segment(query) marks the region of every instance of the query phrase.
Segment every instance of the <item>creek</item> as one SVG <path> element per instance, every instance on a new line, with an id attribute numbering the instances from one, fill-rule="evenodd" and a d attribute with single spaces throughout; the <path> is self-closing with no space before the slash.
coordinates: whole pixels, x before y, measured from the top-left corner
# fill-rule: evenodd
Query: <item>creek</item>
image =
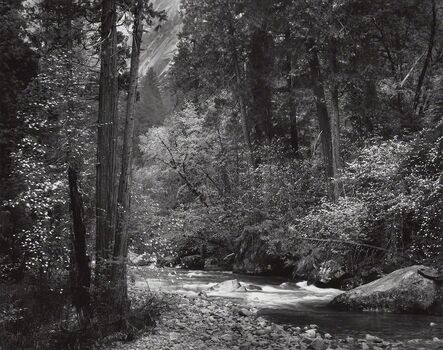
<path id="1" fill-rule="evenodd" d="M 228 272 L 193 271 L 175 269 L 162 269 L 147 267 L 134 267 L 137 277 L 135 284 L 137 288 L 149 288 L 154 291 L 178 293 L 188 295 L 195 295 L 204 290 L 210 298 L 221 298 L 257 308 L 259 315 L 279 324 L 287 324 L 301 326 L 312 324 L 318 325 L 323 331 L 328 332 L 337 337 L 343 337 L 352 336 L 358 338 L 364 338 L 365 334 L 375 335 L 389 341 L 405 341 L 413 339 L 431 339 L 435 337 L 443 338 L 443 317 L 434 316 L 361 312 L 351 312 L 334 310 L 328 307 L 328 303 L 342 291 L 335 289 L 323 289 L 309 285 L 305 282 L 291 282 L 284 278 L 238 275 Z M 206 290 L 210 287 L 222 281 L 236 279 L 242 284 L 246 285 L 251 284 L 261 287 L 261 290 L 244 292 L 233 292 L 225 293 Z"/>

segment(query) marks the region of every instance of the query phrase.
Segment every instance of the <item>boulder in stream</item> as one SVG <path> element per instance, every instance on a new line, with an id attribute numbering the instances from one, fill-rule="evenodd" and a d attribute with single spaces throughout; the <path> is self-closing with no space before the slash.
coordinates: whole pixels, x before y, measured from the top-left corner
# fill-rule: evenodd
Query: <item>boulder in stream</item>
<path id="1" fill-rule="evenodd" d="M 238 280 L 234 279 L 235 280 L 229 280 L 221 282 L 209 288 L 208 290 L 211 291 L 223 292 L 228 293 L 237 291 L 238 289 L 242 287 Z"/>
<path id="2" fill-rule="evenodd" d="M 263 288 L 257 285 L 249 284 L 247 286 L 246 284 L 246 289 L 249 291 L 261 291 L 262 289 Z"/>
<path id="3" fill-rule="evenodd" d="M 419 271 L 432 270 L 424 266 L 415 265 L 397 270 L 379 279 L 346 292 L 334 298 L 330 305 L 336 308 L 349 310 L 370 311 L 376 311 L 402 313 L 443 314 L 442 292 L 443 293 L 441 284 L 423 276 Z"/>
<path id="4" fill-rule="evenodd" d="M 234 291 L 236 292 L 248 292 L 248 291 L 245 286 L 241 286 Z"/>

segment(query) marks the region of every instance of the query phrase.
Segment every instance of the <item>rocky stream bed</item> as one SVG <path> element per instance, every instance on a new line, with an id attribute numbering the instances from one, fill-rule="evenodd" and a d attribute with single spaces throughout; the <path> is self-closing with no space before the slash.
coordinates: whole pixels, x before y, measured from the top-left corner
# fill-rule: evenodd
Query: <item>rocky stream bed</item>
<path id="1" fill-rule="evenodd" d="M 156 350 L 227 349 L 233 350 L 264 349 L 324 350 L 331 349 L 361 349 L 386 350 L 417 349 L 424 350 L 443 349 L 443 340 L 436 337 L 432 339 L 410 340 L 403 342 L 388 342 L 369 334 L 361 339 L 350 337 L 339 339 L 314 325 L 278 325 L 256 315 L 257 309 L 252 307 L 246 307 L 227 300 L 208 298 L 204 295 L 198 296 L 186 296 L 174 294 L 170 295 L 173 305 L 169 311 L 161 315 L 156 327 L 133 342 L 117 342 L 106 348 L 113 350 L 151 349 Z"/>

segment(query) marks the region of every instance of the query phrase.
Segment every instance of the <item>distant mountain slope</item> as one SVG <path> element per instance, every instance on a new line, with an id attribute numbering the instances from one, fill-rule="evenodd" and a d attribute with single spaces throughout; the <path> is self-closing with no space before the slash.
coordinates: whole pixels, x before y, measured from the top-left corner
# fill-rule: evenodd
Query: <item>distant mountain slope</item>
<path id="1" fill-rule="evenodd" d="M 144 134 L 151 128 L 157 126 L 162 125 L 167 114 L 171 112 L 174 108 L 175 100 L 165 83 L 165 79 L 173 58 L 177 49 L 178 39 L 178 35 L 182 27 L 182 20 L 179 12 L 180 4 L 180 0 L 153 0 L 154 9 L 159 10 L 165 10 L 167 13 L 167 20 L 157 32 L 153 31 L 144 34 L 143 39 L 139 73 L 140 77 L 140 100 L 136 107 L 135 116 L 136 121 L 135 134 L 135 145 L 138 145 L 139 136 Z M 141 154 L 138 147 L 135 147 L 135 163 L 141 163 Z"/>
<path id="2" fill-rule="evenodd" d="M 157 32 L 152 31 L 144 35 L 142 46 L 142 51 L 140 63 L 140 75 L 145 76 L 151 66 L 153 68 L 160 80 L 165 76 L 169 68 L 177 48 L 178 39 L 178 35 L 182 27 L 182 20 L 179 13 L 180 5 L 180 0 L 153 0 L 154 9 L 159 10 L 165 10 L 168 16 L 167 20 Z"/>

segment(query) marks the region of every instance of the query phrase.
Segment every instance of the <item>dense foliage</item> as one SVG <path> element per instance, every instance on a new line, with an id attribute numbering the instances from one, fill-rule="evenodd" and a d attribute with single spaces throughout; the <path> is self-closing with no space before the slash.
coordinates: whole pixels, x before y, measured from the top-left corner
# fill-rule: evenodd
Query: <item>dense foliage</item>
<path id="1" fill-rule="evenodd" d="M 0 284 L 13 296 L 0 299 L 0 321 L 8 347 L 36 346 L 31 337 L 24 340 L 23 334 L 46 332 L 58 322 L 74 333 L 80 329 L 107 331 L 130 329 L 127 284 L 128 249 L 143 255 L 144 263 L 202 268 L 205 264 L 238 272 L 280 274 L 346 288 L 361 284 L 395 268 L 416 263 L 432 265 L 442 263 L 443 239 L 443 61 L 442 6 L 438 0 L 241 0 L 235 1 L 181 0 L 182 25 L 173 65 L 161 64 L 161 72 L 143 67 L 147 74 L 138 80 L 142 35 L 165 21 L 165 12 L 155 10 L 151 2 L 139 0 L 51 0 L 29 1 L 0 0 Z M 149 319 L 142 301 L 135 300 L 139 312 Z M 326 270 L 335 270 L 334 280 L 319 276 Z M 50 299 L 54 301 L 47 311 L 40 307 Z M 148 295 L 147 304 L 155 304 Z"/>
<path id="2" fill-rule="evenodd" d="M 270 254 L 276 254 L 293 267 L 294 275 L 309 277 L 316 274 L 321 264 L 332 259 L 338 261 L 348 276 L 355 277 L 354 285 L 375 266 L 378 273 L 413 263 L 438 264 L 441 258 L 442 146 L 441 83 L 442 61 L 440 6 L 434 1 L 374 2 L 370 4 L 363 1 L 245 1 L 230 3 L 199 1 L 182 1 L 184 25 L 172 70 L 171 84 L 181 97 L 179 109 L 167 118 L 163 126 L 152 129 L 140 138 L 144 163 L 136 172 L 136 181 L 142 192 L 147 206 L 140 206 L 150 230 L 139 231 L 136 223 L 134 235 L 175 244 L 178 256 L 201 254 L 210 257 L 238 253 L 246 231 L 253 227 L 268 248 Z M 266 228 L 271 220 L 275 224 L 270 233 Z"/>

